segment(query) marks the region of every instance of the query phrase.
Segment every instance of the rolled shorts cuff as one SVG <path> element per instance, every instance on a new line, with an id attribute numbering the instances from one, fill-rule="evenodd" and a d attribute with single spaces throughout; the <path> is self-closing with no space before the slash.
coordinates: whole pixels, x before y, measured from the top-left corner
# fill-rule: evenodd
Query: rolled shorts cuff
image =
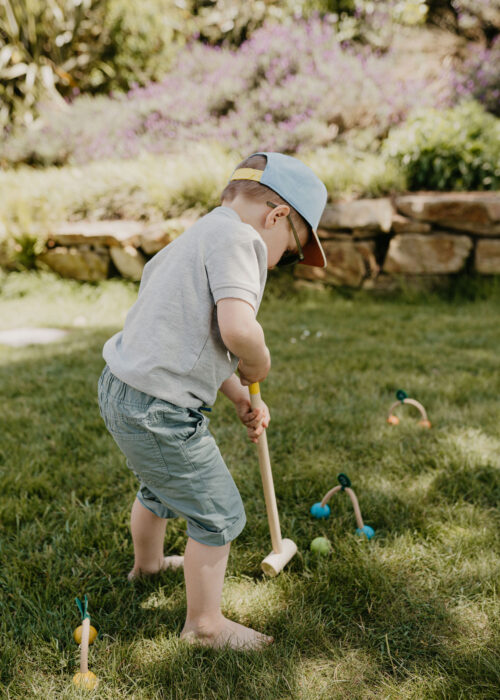
<path id="1" fill-rule="evenodd" d="M 231 525 L 222 530 L 214 531 L 205 528 L 196 522 L 187 518 L 187 536 L 198 542 L 210 546 L 222 546 L 238 537 L 246 525 L 246 515 L 243 509 L 239 517 L 233 521 Z M 136 497 L 143 506 L 158 517 L 166 519 L 182 517 L 183 519 L 187 516 L 175 512 L 159 501 L 151 491 L 146 487 L 142 486 L 137 492 Z"/>
<path id="2" fill-rule="evenodd" d="M 143 492 L 147 490 L 150 494 L 149 490 L 142 487 L 137 492 L 136 496 L 139 501 L 144 507 L 157 516 L 161 518 L 167 519 L 179 517 L 180 516 L 162 503 L 152 494 L 152 498 Z"/>
<path id="3" fill-rule="evenodd" d="M 246 523 L 246 515 L 243 510 L 241 515 L 229 526 L 223 530 L 215 531 L 208 530 L 189 519 L 187 521 L 187 536 L 199 543 L 210 546 L 222 546 L 232 541 L 237 538 L 244 528 Z"/>

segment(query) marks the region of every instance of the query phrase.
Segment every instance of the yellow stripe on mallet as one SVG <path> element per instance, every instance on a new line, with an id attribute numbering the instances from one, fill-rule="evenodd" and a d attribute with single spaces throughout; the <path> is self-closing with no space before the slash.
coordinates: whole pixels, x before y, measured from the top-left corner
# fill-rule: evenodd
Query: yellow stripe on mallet
<path id="1" fill-rule="evenodd" d="M 282 539 L 271 467 L 266 431 L 265 428 L 257 440 L 259 464 L 263 487 L 272 545 L 272 552 L 262 561 L 261 566 L 264 573 L 270 576 L 276 576 L 297 552 L 297 545 L 290 539 Z M 263 403 L 261 398 L 259 382 L 249 386 L 251 405 L 253 409 L 262 408 Z"/>

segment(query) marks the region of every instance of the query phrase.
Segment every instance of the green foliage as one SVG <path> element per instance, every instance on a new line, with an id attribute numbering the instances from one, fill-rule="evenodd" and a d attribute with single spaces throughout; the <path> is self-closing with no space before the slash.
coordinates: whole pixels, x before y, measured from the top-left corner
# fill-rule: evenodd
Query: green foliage
<path id="1" fill-rule="evenodd" d="M 427 18 L 428 22 L 448 31 L 452 31 L 474 41 L 489 42 L 500 32 L 500 0 L 425 0 L 428 7 Z"/>
<path id="2" fill-rule="evenodd" d="M 385 0 L 381 3 L 370 0 L 296 0 L 289 3 L 298 11 L 305 15 L 316 11 L 337 23 L 341 34 L 348 38 L 360 39 L 376 45 L 388 45 L 398 24 L 414 26 L 426 23 L 463 36 L 469 40 L 489 42 L 500 32 L 500 0 Z"/>
<path id="3" fill-rule="evenodd" d="M 401 166 L 406 175 L 410 189 L 449 190 L 494 190 L 500 188 L 500 120 L 489 114 L 477 103 L 470 101 L 446 110 L 429 109 L 418 112 L 403 125 L 392 129 L 383 147 L 385 155 L 396 160 Z"/>
<path id="4" fill-rule="evenodd" d="M 391 0 L 381 3 L 363 0 L 249 0 L 243 3 L 237 0 L 143 0 L 139 3 L 121 0 L 0 0 L 0 128 L 13 119 L 29 124 L 37 116 L 37 105 L 42 101 L 54 101 L 62 105 L 61 97 L 71 96 L 78 92 L 107 93 L 112 90 L 127 90 L 136 83 L 140 85 L 160 79 L 170 65 L 178 47 L 194 36 L 209 44 L 238 46 L 267 21 L 283 22 L 290 18 L 320 14 L 336 29 L 339 41 L 360 40 L 382 48 L 389 46 L 397 23 L 416 25 L 427 20 L 440 23 L 477 38 L 476 33 L 491 39 L 498 31 L 499 1 L 495 0 L 493 9 L 488 7 L 488 2 L 426 2 L 422 0 Z"/>
<path id="5" fill-rule="evenodd" d="M 427 5 L 425 0 L 387 0 L 383 2 L 374 2 L 370 0 L 300 0 L 296 2 L 291 3 L 299 13 L 306 17 L 314 13 L 318 13 L 335 26 L 337 30 L 339 41 L 356 41 L 369 44 L 380 49 L 387 49 L 390 45 L 399 25 L 420 25 L 425 22 L 427 15 Z"/>
<path id="6" fill-rule="evenodd" d="M 60 83 L 69 88 L 77 87 L 79 75 L 84 74 L 95 61 L 105 40 L 97 29 L 103 26 L 105 7 L 101 0 L 85 0 L 81 3 L 74 0 L 46 3 L 41 0 L 1 0 L 0 5 L 0 93 L 1 101 L 0 124 L 6 124 L 8 119 L 13 113 L 27 124 L 32 121 L 37 102 L 44 98 L 62 102 L 59 91 L 55 87 Z M 84 52 L 75 48 L 83 43 Z"/>
<path id="7" fill-rule="evenodd" d="M 182 5 L 189 14 L 196 33 L 202 41 L 215 45 L 220 44 L 237 47 L 251 36 L 253 32 L 266 22 L 275 20 L 281 23 L 291 17 L 309 17 L 316 14 L 326 17 L 339 28 L 339 40 L 346 40 L 361 37 L 366 27 L 366 8 L 374 4 L 364 0 L 286 0 L 282 3 L 278 0 L 223 0 L 182 0 Z"/>
<path id="8" fill-rule="evenodd" d="M 276 0 L 247 0 L 243 3 L 239 0 L 181 0 L 180 4 L 185 10 L 190 22 L 192 29 L 201 41 L 214 45 L 224 44 L 237 47 L 251 36 L 252 32 L 262 26 L 267 19 L 281 19 L 289 13 L 288 2 L 283 3 Z"/>
<path id="9" fill-rule="evenodd" d="M 70 97 L 82 91 L 93 94 L 127 90 L 135 84 L 143 85 L 160 79 L 170 66 L 177 49 L 193 36 L 206 43 L 237 47 L 267 21 L 283 22 L 292 17 L 308 17 L 319 12 L 336 28 L 339 41 L 362 39 L 376 46 L 389 46 L 394 22 L 415 23 L 422 19 L 425 4 L 420 0 L 376 4 L 367 0 L 288 0 L 283 3 L 276 0 L 249 0 L 243 4 L 238 0 L 143 0 L 139 3 L 119 0 L 0 0 L 0 129 L 13 119 L 29 125 L 37 115 L 37 105 L 41 102 L 53 101 L 63 107 L 62 97 Z"/>
<path id="10" fill-rule="evenodd" d="M 428 81 L 416 78 L 411 74 L 401 81 L 396 58 L 389 53 L 372 52 L 366 47 L 345 46 L 340 43 L 339 32 L 328 21 L 317 18 L 264 26 L 238 50 L 191 43 L 178 53 L 175 67 L 165 74 L 161 82 L 130 91 L 127 95 L 99 96 L 82 95 L 64 112 L 48 108 L 43 110 L 35 129 L 14 129 L 0 149 L 0 159 L 5 167 L 22 162 L 32 165 L 76 164 L 99 159 L 132 158 L 146 151 L 166 154 L 194 141 L 217 139 L 237 150 L 252 153 L 258 142 L 260 149 L 293 153 L 327 145 L 355 128 L 371 130 L 370 150 L 392 125 L 401 122 L 413 107 L 434 106 L 437 101 L 433 88 L 427 90 Z"/>
<path id="11" fill-rule="evenodd" d="M 236 163 L 241 159 L 241 155 L 231 154 L 219 145 L 196 144 L 182 154 L 172 155 L 167 159 L 157 156 L 147 156 L 141 159 L 125 161 L 99 161 L 80 168 L 72 167 L 58 168 L 54 167 L 41 171 L 25 167 L 16 171 L 0 172 L 0 189 L 2 196 L 0 207 L 0 263 L 10 267 L 31 267 L 35 253 L 40 253 L 50 233 L 50 223 L 67 220 L 119 218 L 154 221 L 180 216 L 190 209 L 199 214 L 204 213 L 220 203 L 220 195 Z"/>
<path id="12" fill-rule="evenodd" d="M 29 269 L 35 267 L 36 256 L 42 252 L 43 248 L 43 244 L 37 236 L 26 234 L 21 234 L 21 235 L 13 237 L 13 257 L 15 261 L 14 267 L 18 269 Z"/>
<path id="13" fill-rule="evenodd" d="M 48 234 L 48 229 L 50 199 L 39 195 L 35 192 L 24 191 L 20 189 L 2 186 L 2 175 L 0 172 L 0 187 L 4 197 L 9 200 L 9 205 L 4 209 L 5 216 L 0 215 L 0 265 L 12 269 L 28 269 L 34 267 L 36 258 L 44 249 Z"/>
<path id="14" fill-rule="evenodd" d="M 112 90 L 128 90 L 133 84 L 144 85 L 151 81 L 157 81 L 168 71 L 179 47 L 183 45 L 192 32 L 192 23 L 186 13 L 180 10 L 180 3 L 169 0 L 142 0 L 138 3 L 127 0 L 107 0 L 109 5 L 107 23 L 109 30 L 109 44 L 101 59 L 102 69 L 106 75 L 98 92 L 106 93 Z"/>
<path id="15" fill-rule="evenodd" d="M 30 250 L 40 253 L 50 232 L 50 224 L 66 220 L 117 218 L 156 221 L 180 216 L 189 210 L 202 214 L 220 203 L 220 195 L 234 167 L 244 155 L 229 151 L 219 144 L 198 143 L 178 154 L 173 154 L 168 157 L 147 155 L 141 158 L 121 161 L 96 161 L 81 167 L 51 167 L 41 170 L 25 167 L 0 173 L 0 264 L 30 267 L 34 257 Z M 404 188 L 404 179 L 395 163 L 386 164 L 382 157 L 336 146 L 305 154 L 303 158 L 325 182 L 331 197 L 348 194 L 354 196 L 377 196 Z"/>
<path id="16" fill-rule="evenodd" d="M 128 89 L 134 82 L 143 83 L 157 79 L 169 66 L 174 53 L 174 45 L 182 42 L 182 14 L 174 3 L 157 0 L 144 0 L 139 4 L 116 0 L 0 0 L 0 127 L 5 126 L 11 118 L 29 125 L 35 118 L 40 101 L 53 101 L 64 107 L 63 96 L 69 96 L 79 92 L 106 93 L 113 89 Z"/>
<path id="17" fill-rule="evenodd" d="M 353 196 L 364 197 L 362 196 L 375 197 L 386 195 L 392 192 L 406 190 L 406 181 L 402 170 L 395 161 L 389 162 L 379 155 L 349 147 L 334 145 L 304 155 L 302 159 L 313 169 L 326 185 L 330 198 Z"/>

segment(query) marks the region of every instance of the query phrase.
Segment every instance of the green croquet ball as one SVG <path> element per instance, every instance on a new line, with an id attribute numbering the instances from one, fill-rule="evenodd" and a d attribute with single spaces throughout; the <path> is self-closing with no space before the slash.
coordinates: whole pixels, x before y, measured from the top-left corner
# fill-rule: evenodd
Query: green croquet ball
<path id="1" fill-rule="evenodd" d="M 311 551 L 321 554 L 328 554 L 331 550 L 331 546 L 330 542 L 327 538 L 323 537 L 317 537 L 311 542 L 310 547 Z"/>

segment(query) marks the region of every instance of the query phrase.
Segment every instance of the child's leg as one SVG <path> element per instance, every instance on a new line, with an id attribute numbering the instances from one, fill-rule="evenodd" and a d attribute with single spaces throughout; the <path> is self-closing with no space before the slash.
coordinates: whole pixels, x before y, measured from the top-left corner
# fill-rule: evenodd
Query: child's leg
<path id="1" fill-rule="evenodd" d="M 181 636 L 189 641 L 196 641 L 210 646 L 219 647 L 227 644 L 233 648 L 256 649 L 270 643 L 273 639 L 225 618 L 221 611 L 221 598 L 225 572 L 231 543 L 221 546 L 210 546 L 199 543 L 189 537 L 185 552 L 184 567 L 187 601 L 187 617 Z"/>
<path id="2" fill-rule="evenodd" d="M 141 574 L 153 574 L 167 568 L 177 568 L 183 565 L 183 556 L 164 557 L 163 550 L 166 525 L 166 519 L 159 517 L 143 506 L 137 498 L 132 506 L 131 519 L 131 527 L 135 558 L 134 565 L 128 576 L 129 581 Z"/>

